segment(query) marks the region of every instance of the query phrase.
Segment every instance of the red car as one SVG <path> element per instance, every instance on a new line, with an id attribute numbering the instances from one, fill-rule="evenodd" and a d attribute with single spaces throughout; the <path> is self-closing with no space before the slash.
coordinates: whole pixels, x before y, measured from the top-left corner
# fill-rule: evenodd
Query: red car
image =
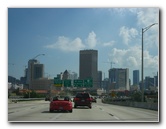
<path id="1" fill-rule="evenodd" d="M 64 100 L 61 100 L 57 98 L 59 97 L 54 97 L 52 101 L 50 102 L 50 106 L 49 111 L 52 112 L 55 110 L 58 111 L 67 111 L 72 112 L 72 107 L 73 109 L 72 104 L 72 103 L 69 97 L 65 97 Z"/>
<path id="2" fill-rule="evenodd" d="M 89 106 L 87 107 L 92 108 L 92 99 L 89 93 L 83 92 L 79 92 L 81 93 L 77 93 L 76 96 L 73 101 L 74 101 L 74 108 L 77 108 L 77 106 Z"/>

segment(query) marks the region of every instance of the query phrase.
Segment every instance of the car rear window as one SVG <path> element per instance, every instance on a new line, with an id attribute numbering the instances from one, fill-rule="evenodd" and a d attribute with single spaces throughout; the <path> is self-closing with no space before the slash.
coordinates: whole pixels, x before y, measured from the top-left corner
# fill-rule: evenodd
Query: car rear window
<path id="1" fill-rule="evenodd" d="M 88 93 L 78 93 L 76 96 L 76 98 L 89 98 L 90 97 Z"/>

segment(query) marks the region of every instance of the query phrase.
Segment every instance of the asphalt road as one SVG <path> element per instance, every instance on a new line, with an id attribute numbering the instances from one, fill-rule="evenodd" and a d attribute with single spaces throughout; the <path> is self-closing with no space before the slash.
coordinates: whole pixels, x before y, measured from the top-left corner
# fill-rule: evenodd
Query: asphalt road
<path id="1" fill-rule="evenodd" d="M 50 113 L 49 110 L 49 101 L 39 100 L 41 101 L 30 101 L 26 102 L 10 103 L 8 105 L 8 121 L 11 122 L 159 122 L 159 116 L 158 111 L 149 110 L 145 109 L 129 107 L 115 105 L 107 104 L 103 104 L 99 98 L 96 103 L 94 103 L 93 102 L 92 109 L 87 108 L 89 107 L 83 107 L 73 108 L 73 112 L 72 113 L 66 112 L 56 112 Z"/>

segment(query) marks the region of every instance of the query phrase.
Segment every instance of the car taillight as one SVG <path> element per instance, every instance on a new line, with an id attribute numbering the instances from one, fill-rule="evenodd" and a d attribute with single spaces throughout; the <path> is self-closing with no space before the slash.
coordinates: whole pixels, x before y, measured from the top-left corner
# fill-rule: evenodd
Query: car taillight
<path id="1" fill-rule="evenodd" d="M 74 98 L 74 101 L 78 101 L 80 99 L 78 98 Z"/>
<path id="2" fill-rule="evenodd" d="M 58 103 L 55 103 L 53 100 L 52 102 L 51 100 L 50 105 L 58 105 Z"/>
<path id="3" fill-rule="evenodd" d="M 92 99 L 90 98 L 88 98 L 85 100 L 92 101 Z"/>

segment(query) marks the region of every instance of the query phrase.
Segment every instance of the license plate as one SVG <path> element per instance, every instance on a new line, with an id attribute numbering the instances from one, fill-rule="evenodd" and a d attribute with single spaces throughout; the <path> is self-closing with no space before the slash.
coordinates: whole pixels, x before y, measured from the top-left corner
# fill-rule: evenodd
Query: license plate
<path id="1" fill-rule="evenodd" d="M 82 100 L 82 102 L 85 102 L 85 100 Z"/>
<path id="2" fill-rule="evenodd" d="M 64 107 L 59 107 L 60 110 L 64 109 L 62 108 Z"/>

